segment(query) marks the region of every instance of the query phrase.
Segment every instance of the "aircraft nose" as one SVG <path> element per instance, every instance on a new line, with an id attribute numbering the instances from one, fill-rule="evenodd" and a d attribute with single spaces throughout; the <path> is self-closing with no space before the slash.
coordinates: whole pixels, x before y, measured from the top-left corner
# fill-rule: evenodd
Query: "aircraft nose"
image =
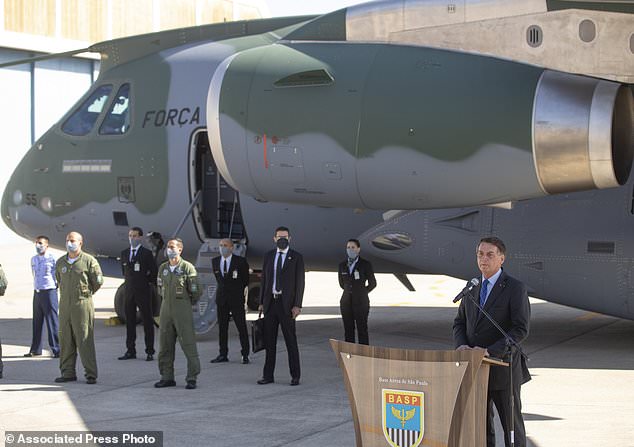
<path id="1" fill-rule="evenodd" d="M 0 206 L 0 210 L 3 222 L 7 227 L 13 231 L 15 230 L 12 224 L 12 220 L 10 215 L 9 206 L 11 198 L 9 189 L 10 191 L 9 184 L 12 182 L 8 182 L 6 186 L 3 194 L 2 199 Z"/>
<path id="2" fill-rule="evenodd" d="M 7 227 L 20 236 L 30 239 L 36 235 L 46 233 L 50 228 L 50 217 L 46 213 L 51 211 L 52 204 L 47 194 L 42 194 L 43 191 L 47 191 L 54 183 L 48 174 L 45 179 L 43 175 L 34 175 L 37 170 L 41 164 L 30 150 L 15 169 L 6 185 L 0 206 L 3 222 Z"/>

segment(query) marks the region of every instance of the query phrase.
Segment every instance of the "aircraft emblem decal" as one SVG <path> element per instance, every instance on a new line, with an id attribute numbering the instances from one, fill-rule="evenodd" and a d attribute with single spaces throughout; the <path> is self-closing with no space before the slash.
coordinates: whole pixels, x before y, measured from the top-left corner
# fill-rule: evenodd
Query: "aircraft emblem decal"
<path id="1" fill-rule="evenodd" d="M 118 177 L 118 198 L 120 202 L 125 203 L 130 203 L 135 202 L 135 190 L 134 177 Z"/>
<path id="2" fill-rule="evenodd" d="M 390 446 L 395 447 L 416 447 L 420 445 L 423 439 L 424 431 L 424 393 L 414 391 L 382 389 L 382 426 L 384 435 Z"/>

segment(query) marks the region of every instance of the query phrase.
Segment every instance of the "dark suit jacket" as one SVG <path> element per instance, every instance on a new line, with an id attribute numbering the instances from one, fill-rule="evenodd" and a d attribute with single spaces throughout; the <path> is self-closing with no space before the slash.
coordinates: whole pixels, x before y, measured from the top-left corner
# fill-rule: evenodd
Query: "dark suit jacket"
<path id="1" fill-rule="evenodd" d="M 526 288 L 523 283 L 508 275 L 503 271 L 492 289 L 486 302 L 484 308 L 503 329 L 519 344 L 528 336 L 530 319 L 530 307 Z M 454 340 L 457 347 L 461 345 L 477 346 L 486 348 L 493 357 L 503 358 L 506 352 L 506 347 L 504 338 L 468 297 L 463 297 L 453 327 Z M 508 385 L 508 371 L 507 367 L 492 366 L 490 371 L 489 384 L 490 389 L 505 389 Z M 531 379 L 524 360 L 516 351 L 514 358 L 513 379 L 515 386 L 526 382 Z M 472 291 L 474 298 L 479 301 L 480 285 Z"/>
<path id="2" fill-rule="evenodd" d="M 304 263 L 302 255 L 296 251 L 289 249 L 281 271 L 280 282 L 277 287 L 282 293 L 282 302 L 284 307 L 290 313 L 292 307 L 302 307 L 303 296 L 305 284 L 305 276 Z M 274 279 L 274 265 L 276 254 L 278 250 L 274 249 L 265 254 L 262 269 L 262 277 L 260 295 L 260 304 L 263 305 L 265 314 L 267 312 L 273 299 L 272 295 L 272 291 Z"/>
<path id="3" fill-rule="evenodd" d="M 221 273 L 221 256 L 212 259 L 212 267 L 218 286 L 216 296 L 216 303 L 220 306 L 226 305 L 237 306 L 244 306 L 245 299 L 244 290 L 248 285 L 249 281 L 249 266 L 245 258 L 233 254 L 229 266 L 227 274 L 223 277 Z"/>
<path id="4" fill-rule="evenodd" d="M 343 290 L 342 298 L 349 295 L 355 300 L 363 299 L 368 300 L 368 294 L 376 287 L 377 283 L 374 274 L 372 264 L 363 258 L 359 257 L 351 275 L 349 271 L 347 260 L 340 263 L 338 270 L 338 277 L 340 286 Z M 355 279 L 355 272 L 359 273 L 359 280 Z"/>
<path id="5" fill-rule="evenodd" d="M 120 260 L 123 274 L 125 279 L 126 289 L 128 291 L 150 292 L 148 285 L 151 284 L 155 285 L 158 272 L 158 269 L 151 251 L 142 246 L 137 249 L 135 257 L 130 262 L 130 247 L 122 251 Z M 139 271 L 135 271 L 134 267 L 137 262 L 140 268 Z"/>

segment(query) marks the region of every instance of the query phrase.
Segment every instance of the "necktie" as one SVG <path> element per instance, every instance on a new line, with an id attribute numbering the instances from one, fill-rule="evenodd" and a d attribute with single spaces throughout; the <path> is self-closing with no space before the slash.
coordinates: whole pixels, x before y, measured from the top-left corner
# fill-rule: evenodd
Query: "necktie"
<path id="1" fill-rule="evenodd" d="M 281 291 L 280 283 L 280 279 L 283 262 L 283 254 L 282 252 L 278 252 L 278 256 L 276 264 L 275 283 L 275 287 L 276 291 Z"/>
<path id="2" fill-rule="evenodd" d="M 222 276 L 225 277 L 227 272 L 227 263 L 226 258 L 223 258 L 223 265 L 222 272 Z"/>
<path id="3" fill-rule="evenodd" d="M 132 249 L 130 253 L 130 261 L 132 262 L 133 259 L 135 259 L 136 253 L 136 249 Z"/>
<path id="4" fill-rule="evenodd" d="M 480 292 L 480 307 L 484 307 L 487 297 L 487 291 L 489 283 L 490 282 L 486 279 L 482 282 L 482 286 Z"/>

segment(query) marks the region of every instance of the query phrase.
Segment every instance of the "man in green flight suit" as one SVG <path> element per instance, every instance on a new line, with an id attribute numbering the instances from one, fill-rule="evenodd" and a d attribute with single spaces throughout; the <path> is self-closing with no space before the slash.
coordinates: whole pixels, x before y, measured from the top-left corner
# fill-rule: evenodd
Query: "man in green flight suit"
<path id="1" fill-rule="evenodd" d="M 99 290 L 103 283 L 103 276 L 99 265 L 96 259 L 90 255 L 82 251 L 83 241 L 82 235 L 76 232 L 70 232 L 66 238 L 67 254 L 59 258 L 56 264 L 55 274 L 60 291 L 59 308 L 59 320 L 60 362 L 61 377 L 54 379 L 58 383 L 76 381 L 76 360 L 78 351 L 85 370 L 86 383 L 95 385 L 97 378 L 97 366 L 94 339 L 94 304 L 92 298 L 93 294 Z"/>
<path id="2" fill-rule="evenodd" d="M 195 267 L 190 263 L 181 258 L 183 244 L 181 239 L 170 239 L 167 245 L 167 253 L 169 260 L 161 265 L 158 271 L 157 286 L 162 299 L 159 322 L 159 345 L 158 364 L 161 377 L 161 381 L 154 383 L 156 388 L 175 386 L 174 373 L 175 345 L 177 338 L 187 359 L 186 389 L 195 389 L 197 376 L 200 372 L 200 364 L 195 337 L 192 306 L 202 294 Z"/>
<path id="3" fill-rule="evenodd" d="M 0 296 L 4 296 L 6 288 L 7 288 L 8 284 L 8 282 L 1 265 L 0 266 Z M 3 369 L 2 354 L 2 350 L 1 339 L 0 342 L 0 380 L 3 376 Z"/>

